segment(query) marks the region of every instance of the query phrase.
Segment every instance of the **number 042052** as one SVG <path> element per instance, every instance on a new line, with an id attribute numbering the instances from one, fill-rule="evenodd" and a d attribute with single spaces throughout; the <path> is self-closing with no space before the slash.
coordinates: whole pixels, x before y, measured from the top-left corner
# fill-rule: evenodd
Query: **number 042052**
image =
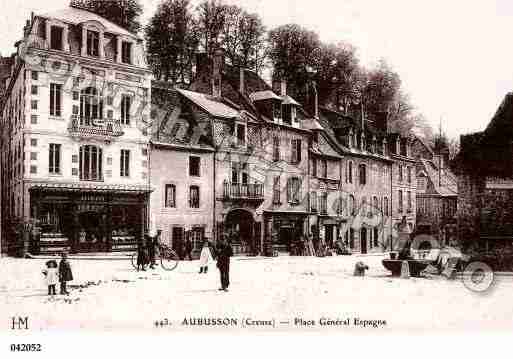
<path id="1" fill-rule="evenodd" d="M 9 349 L 13 352 L 40 352 L 42 349 L 42 345 L 40 344 L 11 344 Z"/>

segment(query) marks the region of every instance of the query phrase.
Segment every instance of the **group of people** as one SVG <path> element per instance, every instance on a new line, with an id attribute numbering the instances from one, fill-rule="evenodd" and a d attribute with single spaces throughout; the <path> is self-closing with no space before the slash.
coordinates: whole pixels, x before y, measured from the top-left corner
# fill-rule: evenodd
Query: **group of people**
<path id="1" fill-rule="evenodd" d="M 60 283 L 60 295 L 69 295 L 67 288 L 67 282 L 73 280 L 73 276 L 70 263 L 67 259 L 67 253 L 63 252 L 61 255 L 61 259 L 58 265 L 56 260 L 50 260 L 45 263 L 45 268 L 42 272 L 45 277 L 45 280 L 48 287 L 48 295 L 52 297 L 56 295 L 56 287 L 57 283 Z"/>
<path id="2" fill-rule="evenodd" d="M 227 291 L 230 283 L 229 279 L 230 263 L 230 257 L 233 256 L 233 249 L 226 237 L 223 237 L 217 244 L 214 249 L 207 240 L 206 240 L 200 254 L 200 274 L 206 274 L 208 270 L 208 265 L 216 259 L 216 265 L 220 272 L 220 278 L 221 286 L 218 290 Z"/>

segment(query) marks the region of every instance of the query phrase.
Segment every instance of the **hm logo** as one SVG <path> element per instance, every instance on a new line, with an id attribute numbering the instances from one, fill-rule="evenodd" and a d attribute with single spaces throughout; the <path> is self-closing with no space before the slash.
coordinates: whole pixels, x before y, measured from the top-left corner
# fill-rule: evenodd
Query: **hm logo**
<path id="1" fill-rule="evenodd" d="M 12 325 L 11 329 L 14 330 L 23 330 L 23 329 L 27 330 L 29 329 L 28 324 L 28 317 L 23 317 L 25 318 L 19 317 L 12 317 Z"/>

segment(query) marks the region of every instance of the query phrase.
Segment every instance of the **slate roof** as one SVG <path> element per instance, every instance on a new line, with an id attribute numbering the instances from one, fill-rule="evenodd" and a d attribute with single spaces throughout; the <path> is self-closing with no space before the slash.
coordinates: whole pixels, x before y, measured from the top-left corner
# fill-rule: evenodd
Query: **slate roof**
<path id="1" fill-rule="evenodd" d="M 54 19 L 62 21 L 66 23 L 70 23 L 76 25 L 84 22 L 91 21 L 98 21 L 106 27 L 106 31 L 110 33 L 117 34 L 125 35 L 139 38 L 137 35 L 132 33 L 125 29 L 102 17 L 92 12 L 85 10 L 76 8 L 70 6 L 70 7 L 52 12 L 43 14 L 37 15 L 44 18 Z"/>
<path id="2" fill-rule="evenodd" d="M 215 99 L 214 97 L 201 93 L 180 89 L 175 90 L 191 101 L 210 114 L 215 117 L 224 118 L 238 118 L 240 113 L 236 110 Z"/>
<path id="3" fill-rule="evenodd" d="M 437 164 L 430 160 L 420 159 L 421 168 L 427 176 L 433 187 L 435 193 L 424 192 L 427 194 L 437 194 L 444 197 L 457 196 L 458 194 L 457 185 L 457 181 L 455 176 L 448 168 L 444 168 L 439 172 Z"/>

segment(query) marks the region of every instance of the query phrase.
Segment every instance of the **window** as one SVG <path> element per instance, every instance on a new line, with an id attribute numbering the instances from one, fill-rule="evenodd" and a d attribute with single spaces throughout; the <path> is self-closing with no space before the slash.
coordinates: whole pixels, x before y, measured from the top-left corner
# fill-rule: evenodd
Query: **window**
<path id="1" fill-rule="evenodd" d="M 236 184 L 238 183 L 247 184 L 248 182 L 249 177 L 248 170 L 247 172 L 248 167 L 247 163 L 232 162 L 232 177 L 231 182 Z"/>
<path id="2" fill-rule="evenodd" d="M 128 42 L 123 41 L 122 44 L 122 62 L 126 64 L 131 64 L 131 54 L 132 44 Z"/>
<path id="3" fill-rule="evenodd" d="M 191 229 L 190 234 L 190 239 L 195 250 L 200 250 L 202 245 L 203 245 L 205 228 L 204 227 L 196 226 Z"/>
<path id="4" fill-rule="evenodd" d="M 166 184 L 165 187 L 165 207 L 168 208 L 176 208 L 176 186 L 173 184 Z"/>
<path id="5" fill-rule="evenodd" d="M 33 71 L 32 70 L 31 75 L 32 80 L 37 81 L 38 79 L 38 71 Z"/>
<path id="6" fill-rule="evenodd" d="M 317 159 L 313 158 L 315 159 L 312 159 L 311 164 L 312 162 L 312 175 L 315 177 L 317 177 Z"/>
<path id="7" fill-rule="evenodd" d="M 398 177 L 400 182 L 404 181 L 403 180 L 403 167 L 402 165 L 398 165 Z"/>
<path id="8" fill-rule="evenodd" d="M 404 191 L 400 190 L 398 192 L 398 212 L 401 213 L 403 212 L 403 192 Z"/>
<path id="9" fill-rule="evenodd" d="M 123 177 L 129 177 L 129 173 L 130 155 L 130 151 L 128 150 L 122 149 L 120 155 L 120 176 Z"/>
<path id="10" fill-rule="evenodd" d="M 321 214 L 327 214 L 327 202 L 328 194 L 327 192 L 323 192 L 321 196 L 320 210 Z"/>
<path id="11" fill-rule="evenodd" d="M 30 159 L 33 160 L 37 160 L 37 152 L 31 152 L 31 154 Z"/>
<path id="12" fill-rule="evenodd" d="M 61 115 L 61 106 L 62 86 L 61 84 L 57 84 L 51 83 L 50 86 L 50 115 L 53 116 L 60 117 Z"/>
<path id="13" fill-rule="evenodd" d="M 87 55 L 89 56 L 93 56 L 98 57 L 99 55 L 99 33 L 95 31 L 92 31 L 88 30 L 87 33 Z"/>
<path id="14" fill-rule="evenodd" d="M 37 110 L 38 108 L 38 101 L 36 100 L 32 100 L 31 103 L 31 109 L 33 110 Z"/>
<path id="15" fill-rule="evenodd" d="M 299 164 L 301 161 L 301 140 L 299 139 L 294 139 L 292 140 L 291 141 L 291 151 L 292 149 L 291 158 L 291 162 L 295 164 Z"/>
<path id="16" fill-rule="evenodd" d="M 121 99 L 121 124 L 128 125 L 130 125 L 130 115 L 131 101 L 131 97 L 128 95 L 123 95 Z"/>
<path id="17" fill-rule="evenodd" d="M 354 249 L 355 239 L 355 233 L 353 228 L 350 228 L 349 231 L 349 243 L 350 249 Z"/>
<path id="18" fill-rule="evenodd" d="M 411 167 L 407 167 L 407 180 L 410 185 L 412 182 L 412 178 Z"/>
<path id="19" fill-rule="evenodd" d="M 38 116 L 36 115 L 31 115 L 31 124 L 37 124 L 38 120 Z"/>
<path id="20" fill-rule="evenodd" d="M 359 183 L 360 185 L 364 185 L 367 183 L 366 172 L 366 165 L 362 164 L 360 165 L 359 166 Z"/>
<path id="21" fill-rule="evenodd" d="M 190 186 L 190 190 L 189 203 L 190 208 L 199 208 L 200 206 L 200 190 L 198 186 Z"/>
<path id="22" fill-rule="evenodd" d="M 273 115 L 274 119 L 280 119 L 282 118 L 281 105 L 280 103 L 275 103 L 277 102 L 273 103 Z"/>
<path id="23" fill-rule="evenodd" d="M 288 104 L 284 104 L 286 105 L 282 105 L 282 108 L 283 122 L 290 125 L 292 124 L 292 105 Z"/>
<path id="24" fill-rule="evenodd" d="M 316 192 L 311 192 L 310 195 L 310 208 L 311 212 L 317 212 L 317 196 Z"/>
<path id="25" fill-rule="evenodd" d="M 30 173 L 33 174 L 37 174 L 37 166 L 33 166 L 35 165 L 31 166 L 30 167 Z"/>
<path id="26" fill-rule="evenodd" d="M 246 126 L 242 124 L 237 124 L 236 127 L 237 145 L 240 146 L 245 146 L 246 142 Z"/>
<path id="27" fill-rule="evenodd" d="M 377 197 L 373 197 L 373 213 L 378 214 L 380 213 L 379 202 Z"/>
<path id="28" fill-rule="evenodd" d="M 90 145 L 84 145 L 80 147 L 79 158 L 80 180 L 91 181 L 103 181 L 102 172 L 102 149 L 96 146 Z"/>
<path id="29" fill-rule="evenodd" d="M 50 46 L 52 50 L 56 50 L 61 51 L 63 50 L 63 28 L 58 26 L 51 26 L 50 33 Z"/>
<path id="30" fill-rule="evenodd" d="M 412 198 L 411 193 L 409 190 L 407 193 L 407 212 L 410 213 L 412 212 Z"/>
<path id="31" fill-rule="evenodd" d="M 50 144 L 49 147 L 49 173 L 52 174 L 59 174 L 60 172 L 60 157 L 61 145 L 59 144 Z"/>
<path id="32" fill-rule="evenodd" d="M 350 195 L 349 198 L 349 205 L 348 203 L 349 210 L 349 214 L 352 216 L 356 215 L 355 201 L 355 197 L 352 195 Z"/>
<path id="33" fill-rule="evenodd" d="M 31 139 L 31 146 L 33 147 L 37 147 L 38 143 L 37 139 Z"/>
<path id="34" fill-rule="evenodd" d="M 389 209 L 388 198 L 386 197 L 384 197 L 383 204 L 383 209 L 384 215 L 388 217 L 389 215 Z"/>
<path id="35" fill-rule="evenodd" d="M 322 178 L 327 178 L 327 161 L 325 159 L 321 159 L 320 162 L 320 170 Z"/>
<path id="36" fill-rule="evenodd" d="M 38 86 L 36 85 L 32 85 L 31 88 L 31 94 L 34 95 L 38 95 Z"/>
<path id="37" fill-rule="evenodd" d="M 94 119 L 103 119 L 103 101 L 99 94 L 97 89 L 93 87 L 88 87 L 81 91 L 80 98 L 80 125 L 85 125 L 89 126 L 94 125 Z"/>
<path id="38" fill-rule="evenodd" d="M 276 204 L 280 204 L 280 176 L 275 176 L 273 179 L 273 203 Z"/>
<path id="39" fill-rule="evenodd" d="M 378 227 L 374 227 L 373 231 L 373 235 L 374 247 L 378 247 L 379 245 L 379 229 Z"/>
<path id="40" fill-rule="evenodd" d="M 297 177 L 293 177 L 288 179 L 287 190 L 288 198 L 288 202 L 292 204 L 299 204 L 300 200 L 301 192 L 301 179 Z"/>
<path id="41" fill-rule="evenodd" d="M 353 183 L 353 165 L 352 161 L 350 161 L 348 162 L 347 171 L 347 176 L 346 178 L 348 183 Z"/>
<path id="42" fill-rule="evenodd" d="M 275 136 L 273 139 L 273 161 L 278 162 L 276 161 L 280 161 L 280 141 L 279 137 Z"/>
<path id="43" fill-rule="evenodd" d="M 199 177 L 200 175 L 200 157 L 192 156 L 190 156 L 189 159 L 189 175 L 192 176 Z"/>

